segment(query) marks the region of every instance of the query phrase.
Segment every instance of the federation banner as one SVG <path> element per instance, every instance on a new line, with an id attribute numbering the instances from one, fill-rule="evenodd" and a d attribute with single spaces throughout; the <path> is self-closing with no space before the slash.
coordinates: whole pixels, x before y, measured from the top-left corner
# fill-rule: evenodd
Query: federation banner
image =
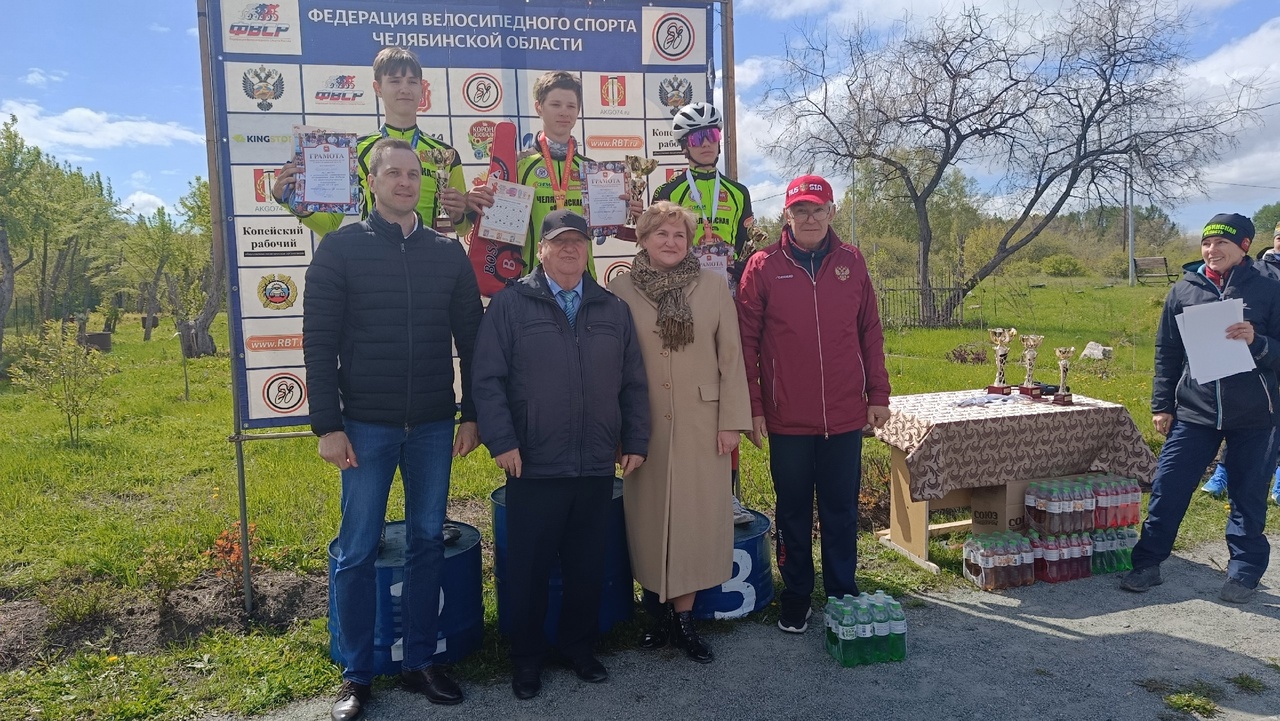
<path id="1" fill-rule="evenodd" d="M 306 378 L 301 349 L 302 310 L 305 302 L 305 272 L 319 238 L 271 200 L 274 173 L 293 153 L 292 127 L 299 124 L 364 135 L 380 128 L 383 113 L 373 89 L 372 59 L 386 45 L 413 50 L 423 64 L 423 95 L 417 127 L 457 149 L 469 184 L 480 184 L 487 170 L 488 146 L 498 121 L 509 120 L 517 124 L 521 147 L 531 144 L 539 125 L 530 91 L 535 78 L 551 69 L 578 74 L 584 92 L 582 116 L 574 132 L 588 158 L 600 161 L 621 160 L 627 155 L 644 155 L 660 162 L 648 185 L 653 189 L 684 167 L 683 157 L 669 130 L 672 116 L 685 103 L 710 100 L 714 73 L 711 5 L 705 1 L 657 0 L 651 5 L 635 0 L 402 0 L 395 2 L 356 0 L 286 0 L 271 4 L 232 0 L 208 0 L 214 118 L 220 141 L 216 179 L 222 190 L 232 294 L 229 314 L 242 429 L 281 427 L 308 423 Z M 610 238 L 594 248 L 598 277 L 602 283 L 629 268 L 635 244 Z"/>

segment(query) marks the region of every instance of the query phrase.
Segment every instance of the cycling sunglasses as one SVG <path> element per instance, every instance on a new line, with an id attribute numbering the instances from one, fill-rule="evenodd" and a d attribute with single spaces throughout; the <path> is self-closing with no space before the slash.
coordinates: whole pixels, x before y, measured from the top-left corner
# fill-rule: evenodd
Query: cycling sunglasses
<path id="1" fill-rule="evenodd" d="M 685 138 L 689 147 L 698 147 L 709 143 L 718 145 L 721 140 L 721 130 L 718 128 L 704 128 L 693 131 Z"/>

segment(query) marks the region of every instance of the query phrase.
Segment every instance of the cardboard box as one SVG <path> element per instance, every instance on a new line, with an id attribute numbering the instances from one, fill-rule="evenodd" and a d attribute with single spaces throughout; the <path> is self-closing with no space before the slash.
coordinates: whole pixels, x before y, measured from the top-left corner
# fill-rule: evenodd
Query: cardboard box
<path id="1" fill-rule="evenodd" d="M 1023 532 L 1028 526 L 1025 516 L 1025 492 L 1031 480 L 1010 482 L 1005 485 L 971 489 L 972 532 L 976 535 L 1005 531 Z"/>

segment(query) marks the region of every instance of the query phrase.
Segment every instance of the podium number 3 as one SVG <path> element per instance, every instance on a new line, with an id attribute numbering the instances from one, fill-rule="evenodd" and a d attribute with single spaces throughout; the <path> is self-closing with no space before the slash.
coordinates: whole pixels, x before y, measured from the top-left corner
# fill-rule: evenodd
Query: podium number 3
<path id="1" fill-rule="evenodd" d="M 752 559 L 749 553 L 742 549 L 735 548 L 733 552 L 733 559 L 736 572 L 732 578 L 722 584 L 720 588 L 723 593 L 739 593 L 743 598 L 743 603 L 736 609 L 729 611 L 715 611 L 715 618 L 719 620 L 741 618 L 753 611 L 756 603 L 756 589 L 747 581 L 752 570 Z"/>

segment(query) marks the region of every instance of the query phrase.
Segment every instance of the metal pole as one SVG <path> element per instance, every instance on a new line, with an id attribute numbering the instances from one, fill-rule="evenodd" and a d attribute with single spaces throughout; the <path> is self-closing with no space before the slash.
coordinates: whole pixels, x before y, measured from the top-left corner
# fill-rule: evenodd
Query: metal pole
<path id="1" fill-rule="evenodd" d="M 223 202 L 221 196 L 221 174 L 218 161 L 218 145 L 220 141 L 213 104 L 214 95 L 208 11 L 208 0 L 196 0 L 204 98 L 206 145 L 207 159 L 210 172 L 209 182 L 210 208 L 212 224 L 212 243 L 222 250 L 222 256 L 228 263 L 226 287 L 228 309 L 234 307 L 232 288 L 234 284 L 227 255 L 226 230 Z M 247 500 L 243 443 L 240 439 L 241 422 L 239 404 L 234 400 L 240 397 L 234 361 L 231 371 L 233 422 L 233 436 L 236 453 L 237 480 L 244 603 L 246 614 L 253 611 L 253 597 L 250 544 L 247 514 Z"/>
<path id="2" fill-rule="evenodd" d="M 1131 288 L 1136 284 L 1135 261 L 1135 229 L 1133 199 L 1133 182 L 1131 171 L 1126 177 L 1127 234 L 1127 251 L 1129 262 L 1129 271 L 1128 284 Z"/>
<path id="3" fill-rule="evenodd" d="M 723 91 L 723 98 L 725 125 L 724 141 L 725 163 L 727 175 L 732 178 L 738 178 L 736 135 L 736 87 L 734 59 L 733 13 L 732 0 L 721 0 L 721 26 L 722 62 L 724 76 Z"/>

